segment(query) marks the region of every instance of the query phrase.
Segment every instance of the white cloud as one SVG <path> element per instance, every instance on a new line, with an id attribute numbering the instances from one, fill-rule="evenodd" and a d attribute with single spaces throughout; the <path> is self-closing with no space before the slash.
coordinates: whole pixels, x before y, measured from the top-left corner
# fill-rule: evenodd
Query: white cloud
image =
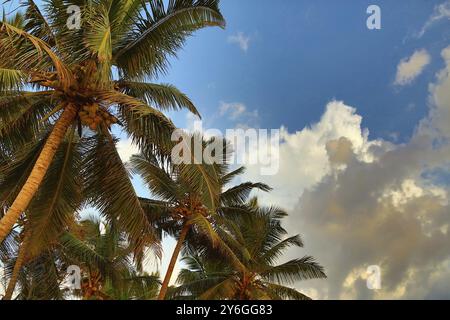
<path id="1" fill-rule="evenodd" d="M 446 19 L 450 19 L 450 0 L 447 0 L 447 1 L 443 3 L 436 6 L 434 10 L 434 12 L 430 17 L 421 30 L 417 35 L 419 38 L 423 36 L 433 25 L 439 21 Z"/>
<path id="2" fill-rule="evenodd" d="M 431 109 L 430 116 L 421 123 L 420 129 L 422 134 L 428 134 L 450 136 L 450 69 L 450 45 L 442 51 L 441 55 L 446 63 L 446 67 L 439 72 L 437 76 L 437 82 L 430 85 L 430 97 Z"/>
<path id="3" fill-rule="evenodd" d="M 289 133 L 286 128 L 281 128 L 281 137 L 282 143 L 279 150 L 280 166 L 279 172 L 276 176 L 260 177 L 260 166 L 249 166 L 247 176 L 256 181 L 262 180 L 274 187 L 274 191 L 264 198 L 265 202 L 275 201 L 289 207 L 294 206 L 304 189 L 312 187 L 321 181 L 325 176 L 331 172 L 332 165 L 329 160 L 327 149 L 331 147 L 329 143 L 334 140 L 339 140 L 342 136 L 349 140 L 357 157 L 363 161 L 373 161 L 377 148 L 388 148 L 388 143 L 382 143 L 378 141 L 368 141 L 368 131 L 361 128 L 362 117 L 356 114 L 356 109 L 350 107 L 339 101 L 333 101 L 328 104 L 325 112 L 319 122 L 310 127 L 294 133 Z"/>
<path id="4" fill-rule="evenodd" d="M 259 114 L 258 110 L 249 110 L 245 104 L 238 102 L 226 103 L 228 102 L 221 102 L 219 107 L 219 111 L 218 116 L 222 117 L 226 117 L 227 119 L 232 121 L 236 123 L 236 127 L 244 128 L 253 127 L 257 127 L 259 124 Z"/>
<path id="5" fill-rule="evenodd" d="M 250 36 L 245 35 L 243 32 L 239 32 L 235 35 L 232 35 L 228 37 L 228 42 L 233 44 L 237 44 L 240 48 L 242 51 L 246 52 L 249 50 L 250 40 L 251 40 Z"/>
<path id="6" fill-rule="evenodd" d="M 264 203 L 275 204 L 287 208 L 290 214 L 286 222 L 290 233 L 303 235 L 306 250 L 292 250 L 287 258 L 299 257 L 306 253 L 314 256 L 326 268 L 328 280 L 299 283 L 298 287 L 318 298 L 367 299 L 378 298 L 395 299 L 450 298 L 450 185 L 434 180 L 434 171 L 450 172 L 450 47 L 441 52 L 447 66 L 438 73 L 435 83 L 430 85 L 430 113 L 418 126 L 415 134 L 408 143 L 395 145 L 381 140 L 370 140 L 367 130 L 361 127 L 362 118 L 357 114 L 355 109 L 336 101 L 329 103 L 324 114 L 318 123 L 295 133 L 283 132 L 284 141 L 280 147 L 280 174 L 264 180 L 276 189 L 267 196 L 260 194 Z M 371 265 L 380 265 L 382 273 L 382 289 L 378 291 L 367 290 L 365 269 Z M 250 166 L 246 178 L 253 181 L 261 180 L 258 169 Z"/>
<path id="7" fill-rule="evenodd" d="M 140 153 L 138 147 L 134 144 L 133 144 L 131 139 L 121 139 L 117 144 L 117 148 L 119 155 L 123 162 L 128 162 L 130 159 L 132 155 Z"/>
<path id="8" fill-rule="evenodd" d="M 247 109 L 245 105 L 241 103 L 229 103 L 221 102 L 219 109 L 220 116 L 228 115 L 231 120 L 235 120 L 245 113 L 246 113 Z"/>
<path id="9" fill-rule="evenodd" d="M 407 85 L 411 83 L 422 73 L 426 66 L 430 64 L 431 60 L 430 56 L 426 50 L 422 49 L 422 50 L 415 51 L 411 57 L 403 59 L 399 64 L 397 68 L 397 73 L 396 78 L 394 84 L 402 86 Z"/>

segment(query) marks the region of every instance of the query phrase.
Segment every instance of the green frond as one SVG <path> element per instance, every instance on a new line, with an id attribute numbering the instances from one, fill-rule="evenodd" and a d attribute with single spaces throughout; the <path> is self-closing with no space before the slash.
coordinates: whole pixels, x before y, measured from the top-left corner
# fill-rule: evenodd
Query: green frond
<path id="1" fill-rule="evenodd" d="M 14 150 L 40 137 L 50 129 L 50 120 L 44 117 L 53 109 L 53 103 L 51 93 L 45 92 L 22 92 L 14 94 L 8 91 L 8 94 L 0 96 L 0 144 L 9 149 Z"/>
<path id="2" fill-rule="evenodd" d="M 223 186 L 225 186 L 230 183 L 236 178 L 239 176 L 244 174 L 246 169 L 245 167 L 240 167 L 237 169 L 232 171 L 225 174 L 221 177 L 221 182 Z"/>
<path id="3" fill-rule="evenodd" d="M 161 112 L 149 106 L 143 102 L 137 99 L 122 93 L 111 91 L 97 93 L 99 97 L 114 104 L 118 104 L 119 113 L 118 117 L 123 125 L 124 129 L 141 150 L 146 151 L 148 150 L 153 151 L 156 146 L 164 150 L 169 153 L 172 148 L 171 136 L 175 128 L 174 124 Z"/>
<path id="4" fill-rule="evenodd" d="M 92 52 L 94 54 L 98 57 L 99 61 L 103 63 L 107 62 L 111 62 L 112 57 L 111 24 L 109 19 L 109 15 L 108 8 L 100 5 L 95 7 L 92 11 L 91 18 L 86 22 L 85 29 L 86 27 L 85 38 L 85 42 Z"/>
<path id="5" fill-rule="evenodd" d="M 62 247 L 64 255 L 72 261 L 81 263 L 85 265 L 95 267 L 101 270 L 106 270 L 111 266 L 111 261 L 110 261 L 100 254 L 91 246 L 77 238 L 73 235 L 69 233 L 64 233 L 59 240 Z"/>
<path id="6" fill-rule="evenodd" d="M 212 26 L 224 27 L 225 23 L 224 19 L 220 12 L 218 0 L 170 0 L 166 9 L 166 7 L 163 0 L 149 0 L 150 10 L 146 10 L 146 17 L 140 17 L 135 23 L 133 27 L 114 52 L 113 56 L 121 73 L 127 78 L 146 76 L 153 76 L 165 71 L 168 63 L 167 60 L 169 56 L 175 56 L 177 51 L 182 47 L 187 37 L 197 30 L 205 27 Z"/>
<path id="7" fill-rule="evenodd" d="M 304 258 L 291 260 L 283 264 L 277 266 L 271 267 L 261 273 L 262 277 L 270 281 L 276 281 L 281 284 L 284 283 L 293 283 L 297 281 L 315 279 L 323 279 L 327 277 L 322 266 L 319 265 L 313 258 L 309 256 L 305 256 Z"/>
<path id="8" fill-rule="evenodd" d="M 46 135 L 40 139 L 22 146 L 19 150 L 10 154 L 10 157 L 0 162 L 0 204 L 3 206 L 11 205 L 28 177 L 45 143 Z"/>
<path id="9" fill-rule="evenodd" d="M 28 77 L 26 74 L 19 70 L 12 69 L 0 68 L 0 92 L 3 92 L 9 90 L 18 90 L 22 89 Z"/>
<path id="10" fill-rule="evenodd" d="M 273 246 L 269 249 L 262 255 L 261 259 L 267 263 L 270 264 L 274 263 L 277 259 L 281 258 L 284 253 L 285 250 L 292 246 L 303 247 L 303 243 L 299 235 L 295 235 L 297 236 L 290 237 L 284 240 Z"/>
<path id="11" fill-rule="evenodd" d="M 189 222 L 197 231 L 208 239 L 213 248 L 219 252 L 228 259 L 230 263 L 239 271 L 245 271 L 246 269 L 245 265 L 242 263 L 236 255 L 225 242 L 217 233 L 210 222 L 205 217 L 200 214 L 196 214 L 194 217 L 190 218 Z"/>
<path id="12" fill-rule="evenodd" d="M 82 158 L 81 147 L 76 137 L 74 128 L 71 128 L 68 133 L 66 139 L 59 148 L 42 184 L 37 194 L 30 205 L 28 211 L 28 215 L 30 226 L 33 231 L 30 243 L 30 251 L 36 252 L 45 247 L 50 243 L 54 243 L 68 227 L 72 221 L 75 214 L 82 204 L 81 185 L 81 181 L 79 173 L 82 169 Z"/>
<path id="13" fill-rule="evenodd" d="M 119 81 L 118 84 L 123 92 L 128 95 L 139 99 L 143 101 L 147 104 L 161 110 L 177 110 L 186 109 L 198 116 L 200 116 L 198 111 L 190 99 L 183 93 L 178 90 L 175 86 L 167 84 L 157 84 L 126 81 Z"/>
<path id="14" fill-rule="evenodd" d="M 130 163 L 136 173 L 140 175 L 150 190 L 156 197 L 169 201 L 175 202 L 182 199 L 183 195 L 180 192 L 176 183 L 169 174 L 163 169 L 152 159 L 143 155 L 136 155 L 131 158 Z"/>
<path id="15" fill-rule="evenodd" d="M 52 29 L 36 3 L 32 0 L 22 0 L 22 5 L 25 9 L 25 20 L 26 18 L 24 29 L 31 34 L 41 39 L 47 43 L 51 46 L 55 45 L 56 39 Z"/>
<path id="16" fill-rule="evenodd" d="M 245 203 L 248 199 L 252 191 L 256 189 L 266 192 L 272 190 L 268 185 L 261 183 L 256 183 L 246 182 L 248 183 L 243 183 L 227 190 L 220 195 L 220 200 L 224 206 L 232 206 L 239 205 Z"/>
<path id="17" fill-rule="evenodd" d="M 0 40 L 5 46 L 4 49 L 13 49 L 17 48 L 17 41 L 23 39 L 29 42 L 34 48 L 34 50 L 30 51 L 26 54 L 22 51 L 19 60 L 15 62 L 15 64 L 19 70 L 29 70 L 35 68 L 40 65 L 45 59 L 47 56 L 52 62 L 53 66 L 57 72 L 60 80 L 67 89 L 70 85 L 70 79 L 73 79 L 71 72 L 52 49 L 42 40 L 23 30 L 8 23 L 3 21 L 4 22 L 0 22 Z M 3 48 L 0 52 L 0 57 L 6 53 Z M 7 37 L 5 40 L 5 34 Z M 9 44 L 8 48 L 6 45 Z"/>
<path id="18" fill-rule="evenodd" d="M 64 297 L 64 293 L 59 286 L 62 279 L 60 269 L 57 262 L 58 260 L 57 255 L 53 252 L 47 251 L 29 261 L 21 270 L 18 281 L 18 295 L 15 299 L 22 300 L 62 300 Z"/>
<path id="19" fill-rule="evenodd" d="M 91 205 L 99 210 L 101 214 L 110 221 L 117 221 L 117 223 L 127 234 L 132 242 L 137 243 L 152 236 L 153 230 L 146 217 L 139 200 L 133 187 L 130 180 L 130 176 L 120 158 L 115 145 L 115 141 L 111 141 L 100 135 L 88 139 L 90 140 L 86 142 L 85 158 L 83 163 L 86 187 L 85 194 Z M 153 243 L 148 245 L 155 245 L 156 239 L 153 239 Z"/>
<path id="20" fill-rule="evenodd" d="M 19 234 L 16 230 L 12 230 L 8 235 L 2 243 L 0 243 L 0 264 L 2 263 L 6 263 L 12 259 L 15 255 L 18 250 L 19 246 L 18 239 Z"/>
<path id="21" fill-rule="evenodd" d="M 203 293 L 197 298 L 200 300 L 229 300 L 234 298 L 236 294 L 237 288 L 236 282 L 232 279 L 229 278 L 212 287 Z"/>
<path id="22" fill-rule="evenodd" d="M 265 285 L 267 286 L 266 290 L 273 301 L 274 300 L 294 300 L 307 301 L 312 299 L 303 294 L 295 289 L 280 285 L 271 283 L 269 283 Z"/>

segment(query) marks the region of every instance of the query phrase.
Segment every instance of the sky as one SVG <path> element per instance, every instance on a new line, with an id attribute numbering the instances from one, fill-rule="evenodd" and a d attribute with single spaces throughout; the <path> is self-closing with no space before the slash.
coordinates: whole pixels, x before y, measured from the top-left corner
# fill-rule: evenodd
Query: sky
<path id="1" fill-rule="evenodd" d="M 289 212 L 286 225 L 291 234 L 301 234 L 306 248 L 290 251 L 286 259 L 312 255 L 325 267 L 329 279 L 293 284 L 315 299 L 450 299 L 450 0 L 369 1 L 297 0 L 221 0 L 221 9 L 227 21 L 226 29 L 213 28 L 200 31 L 190 38 L 176 59 L 172 59 L 169 73 L 154 81 L 173 84 L 190 97 L 202 115 L 204 127 L 223 130 L 238 127 L 272 129 L 280 129 L 282 140 L 279 151 L 280 171 L 274 176 L 262 176 L 258 165 L 250 165 L 242 181 L 265 181 L 275 189 L 271 194 L 257 193 L 263 203 L 281 206 Z M 371 4 L 381 8 L 381 30 L 368 30 L 366 23 L 369 16 L 366 11 Z M 381 290 L 367 289 L 367 267 L 379 266 L 381 273 Z M 185 112 L 169 114 L 179 128 L 191 128 L 194 118 Z M 123 161 L 127 161 L 136 150 L 122 133 L 115 133 L 124 139 L 118 145 Z M 174 241 L 164 241 L 165 254 L 160 272 L 164 273 Z M 141 196 L 149 195 L 141 180 L 135 176 L 133 183 Z"/>
<path id="2" fill-rule="evenodd" d="M 263 203 L 282 206 L 290 213 L 285 225 L 291 234 L 300 234 L 305 242 L 305 249 L 290 251 L 286 259 L 311 254 L 325 267 L 329 279 L 294 284 L 298 288 L 317 299 L 412 299 L 450 298 L 450 208 L 449 204 L 450 160 L 449 140 L 450 136 L 450 1 L 320 1 L 223 0 L 221 6 L 228 23 L 226 29 L 208 29 L 196 33 L 172 64 L 169 74 L 157 80 L 172 83 L 190 96 L 202 113 L 204 127 L 222 129 L 239 127 L 281 129 L 282 142 L 279 153 L 280 169 L 276 176 L 261 176 L 258 165 L 250 166 L 242 180 L 267 182 L 275 189 L 270 195 L 258 194 Z M 369 30 L 366 25 L 368 5 L 377 4 L 381 10 L 381 30 Z M 381 274 L 381 290 L 367 289 L 367 268 L 372 265 L 379 266 Z M 171 114 L 178 127 L 191 128 L 193 118 L 184 113 Z M 164 246 L 169 249 L 174 243 L 168 242 Z M 135 183 L 140 190 L 140 183 L 137 178 Z M 129 149 L 125 141 L 122 148 Z M 130 152 L 123 152 L 125 159 Z"/>

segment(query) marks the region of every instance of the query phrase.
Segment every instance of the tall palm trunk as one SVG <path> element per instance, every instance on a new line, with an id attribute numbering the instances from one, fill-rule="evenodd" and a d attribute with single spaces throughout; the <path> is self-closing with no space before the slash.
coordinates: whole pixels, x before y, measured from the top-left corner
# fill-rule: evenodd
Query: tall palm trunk
<path id="1" fill-rule="evenodd" d="M 181 232 L 176 246 L 173 253 L 163 282 L 161 288 L 158 298 L 158 300 L 164 300 L 167 293 L 168 288 L 171 277 L 180 252 L 185 239 L 190 228 L 190 224 L 186 223 L 185 223 Z"/>
<path id="2" fill-rule="evenodd" d="M 11 300 L 14 291 L 19 275 L 21 269 L 24 263 L 27 256 L 28 247 L 30 242 L 31 234 L 32 233 L 27 230 L 24 234 L 24 239 L 19 249 L 19 250 L 10 280 L 4 296 L 2 300 Z"/>
<path id="3" fill-rule="evenodd" d="M 8 211 L 0 221 L 0 242 L 1 244 L 10 232 L 22 213 L 25 211 L 36 193 L 43 180 L 54 157 L 69 127 L 77 114 L 77 108 L 69 103 L 65 108 L 63 113 L 56 123 L 41 152 L 32 170 L 30 175 Z"/>

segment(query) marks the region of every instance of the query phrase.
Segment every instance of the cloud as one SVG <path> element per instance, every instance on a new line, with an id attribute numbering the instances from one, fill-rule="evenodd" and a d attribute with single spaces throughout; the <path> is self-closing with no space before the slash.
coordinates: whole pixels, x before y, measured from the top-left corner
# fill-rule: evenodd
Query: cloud
<path id="1" fill-rule="evenodd" d="M 422 73 L 426 66 L 430 64 L 431 60 L 430 56 L 426 50 L 422 49 L 422 50 L 415 51 L 411 57 L 403 59 L 399 64 L 397 68 L 397 73 L 396 78 L 394 84 L 401 86 L 407 85 L 411 83 Z"/>
<path id="2" fill-rule="evenodd" d="M 276 202 L 292 208 L 304 190 L 312 187 L 321 181 L 324 177 L 330 173 L 333 165 L 330 161 L 326 148 L 333 148 L 333 141 L 344 137 L 351 145 L 356 157 L 365 161 L 373 161 L 378 149 L 389 148 L 389 143 L 378 141 L 368 141 L 369 131 L 361 128 L 362 117 L 356 114 L 356 109 L 350 107 L 339 101 L 332 101 L 327 106 L 322 118 L 316 124 L 295 133 L 290 133 L 284 126 L 280 130 L 281 144 L 279 150 L 279 155 L 272 155 L 280 158 L 280 166 L 279 173 L 275 176 L 260 177 L 260 166 L 248 166 L 247 176 L 256 181 L 261 180 L 271 185 L 274 189 L 269 195 L 265 196 L 263 200 L 268 203 Z M 350 151 L 337 150 L 339 154 L 334 157 L 345 157 L 344 153 Z M 344 148 L 344 146 L 339 146 L 335 148 Z"/>
<path id="3" fill-rule="evenodd" d="M 450 81 L 450 46 L 449 46 L 443 50 L 442 49 L 441 55 L 445 62 L 446 66 L 437 75 L 437 82 L 430 85 L 430 99 L 431 107 L 430 116 L 422 121 L 419 129 L 422 134 L 428 134 L 440 136 L 450 136 Z"/>
<path id="4" fill-rule="evenodd" d="M 219 112 L 221 116 L 228 115 L 231 120 L 235 120 L 245 113 L 247 109 L 245 105 L 241 103 L 228 103 L 222 102 L 219 108 Z"/>
<path id="5" fill-rule="evenodd" d="M 258 126 L 259 118 L 259 114 L 258 110 L 249 110 L 245 104 L 238 102 L 226 103 L 228 102 L 221 102 L 219 108 L 219 117 L 226 117 L 227 119 L 237 123 L 236 126 L 239 127 L 247 128 L 251 126 Z"/>
<path id="6" fill-rule="evenodd" d="M 130 159 L 132 155 L 140 153 L 139 152 L 139 148 L 134 144 L 133 144 L 131 139 L 121 139 L 117 144 L 117 148 L 119 155 L 123 162 L 128 162 Z"/>
<path id="7" fill-rule="evenodd" d="M 450 47 L 442 50 L 442 56 L 446 62 L 446 67 L 437 74 L 436 81 L 430 85 L 430 111 L 428 116 L 418 124 L 417 130 L 408 143 L 394 144 L 381 140 L 371 140 L 367 129 L 361 128 L 362 117 L 357 114 L 356 109 L 337 101 L 330 101 L 322 118 L 315 124 L 296 133 L 290 133 L 284 128 L 283 142 L 280 148 L 280 175 L 267 178 L 265 182 L 275 187 L 274 193 L 267 196 L 261 195 L 263 202 L 279 205 L 288 209 L 289 215 L 286 225 L 290 233 L 303 235 L 305 250 L 292 250 L 286 259 L 312 254 L 326 269 L 329 279 L 296 284 L 299 288 L 319 299 L 415 299 L 450 298 L 450 182 L 430 172 L 450 172 Z M 381 266 L 382 289 L 378 291 L 369 290 L 366 285 L 367 267 L 373 265 Z M 256 181 L 261 180 L 256 167 L 249 167 L 246 179 Z"/>
<path id="8" fill-rule="evenodd" d="M 422 37 L 433 25 L 439 21 L 446 19 L 450 19 L 450 0 L 447 0 L 447 1 L 443 3 L 438 5 L 434 7 L 434 12 L 430 17 L 421 30 L 417 35 L 418 38 Z"/>
<path id="9" fill-rule="evenodd" d="M 228 37 L 228 42 L 232 44 L 237 44 L 243 52 L 247 52 L 249 50 L 250 40 L 251 40 L 250 36 L 245 35 L 243 32 L 239 32 L 235 35 L 232 35 Z"/>

